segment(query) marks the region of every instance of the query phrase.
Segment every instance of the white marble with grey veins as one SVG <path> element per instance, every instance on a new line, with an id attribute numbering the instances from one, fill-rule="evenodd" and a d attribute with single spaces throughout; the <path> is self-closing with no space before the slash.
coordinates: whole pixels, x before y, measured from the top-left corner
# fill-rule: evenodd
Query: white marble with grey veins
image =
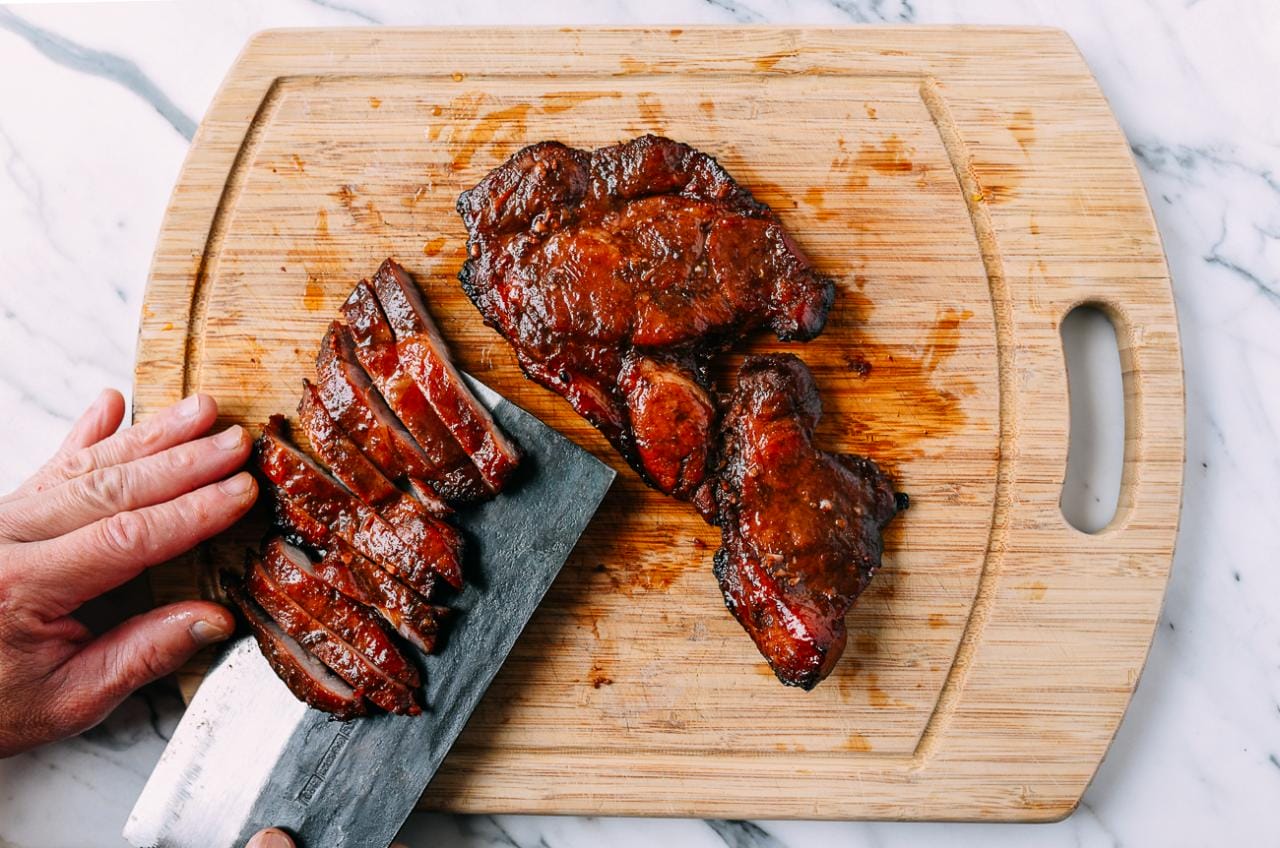
<path id="1" fill-rule="evenodd" d="M 13 486 L 54 448 L 72 419 L 103 385 L 129 388 L 140 305 L 155 234 L 194 128 L 238 50 L 252 33 L 266 27 L 381 24 L 954 22 L 1043 24 L 1064 27 L 1075 38 L 1131 142 L 1159 224 L 1174 277 L 1185 356 L 1188 429 L 1185 505 L 1174 573 L 1158 634 L 1131 710 L 1077 814 L 1053 825 L 847 823 L 415 816 L 401 837 L 412 846 L 734 846 L 738 848 L 814 845 L 1264 845 L 1280 840 L 1280 399 L 1280 6 L 1272 0 L 1021 0 L 963 3 L 944 0 L 631 0 L 508 4 L 487 0 L 411 4 L 380 0 L 225 1 L 0 7 L 0 435 L 0 491 Z M 160 690 L 132 698 L 102 726 L 80 738 L 0 763 L 0 846 L 71 848 L 122 845 L 119 829 L 181 708 L 173 695 Z M 1088 511 L 1103 479 L 1087 473 L 1075 495 Z M 1117 413 L 1103 392 L 1094 411 L 1104 419 Z"/>

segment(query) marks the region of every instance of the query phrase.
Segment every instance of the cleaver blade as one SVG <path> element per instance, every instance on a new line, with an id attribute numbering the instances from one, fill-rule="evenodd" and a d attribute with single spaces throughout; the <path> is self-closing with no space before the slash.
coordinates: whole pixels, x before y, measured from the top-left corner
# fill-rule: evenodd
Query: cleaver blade
<path id="1" fill-rule="evenodd" d="M 500 497 L 458 515 L 469 542 L 466 587 L 451 604 L 456 614 L 441 653 L 419 657 L 425 673 L 425 712 L 419 716 L 376 715 L 341 723 L 297 700 L 271 670 L 251 636 L 236 640 L 218 659 L 196 693 L 128 819 L 123 836 L 137 848 L 241 848 L 257 830 L 277 826 L 293 834 L 302 848 L 386 848 L 415 806 L 610 487 L 616 472 L 529 414 L 467 376 L 467 380 L 501 425 L 527 452 L 518 480 Z"/>

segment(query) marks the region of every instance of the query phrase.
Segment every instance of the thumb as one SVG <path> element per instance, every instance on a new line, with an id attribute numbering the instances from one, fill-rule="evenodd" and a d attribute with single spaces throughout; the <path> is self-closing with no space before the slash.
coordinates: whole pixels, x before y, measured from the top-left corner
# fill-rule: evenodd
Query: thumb
<path id="1" fill-rule="evenodd" d="M 295 848 L 295 843 L 287 834 L 276 828 L 269 828 L 258 833 L 250 839 L 244 848 Z"/>
<path id="2" fill-rule="evenodd" d="M 204 601 L 189 601 L 165 606 L 131 618 L 87 645 L 63 666 L 64 686 L 57 696 L 70 732 L 77 732 L 92 726 L 101 720 L 131 692 L 150 682 L 175 672 L 200 648 L 227 638 L 234 632 L 235 622 L 230 612 L 218 604 Z"/>

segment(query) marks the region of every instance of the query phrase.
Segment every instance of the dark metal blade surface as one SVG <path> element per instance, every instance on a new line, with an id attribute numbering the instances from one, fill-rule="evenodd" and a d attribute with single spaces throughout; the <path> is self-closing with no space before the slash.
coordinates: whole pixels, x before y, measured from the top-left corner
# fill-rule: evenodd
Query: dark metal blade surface
<path id="1" fill-rule="evenodd" d="M 468 538 L 467 587 L 450 605 L 458 612 L 442 652 L 424 657 L 426 713 L 416 717 L 381 715 L 341 723 L 298 702 L 273 674 L 250 637 L 226 652 L 201 686 L 130 817 L 124 835 L 139 848 L 239 848 L 262 827 L 281 827 L 296 835 L 302 848 L 385 848 L 402 825 L 450 749 L 609 488 L 615 472 L 530 415 L 472 381 L 500 424 L 527 452 L 518 480 L 501 497 L 459 515 Z"/>

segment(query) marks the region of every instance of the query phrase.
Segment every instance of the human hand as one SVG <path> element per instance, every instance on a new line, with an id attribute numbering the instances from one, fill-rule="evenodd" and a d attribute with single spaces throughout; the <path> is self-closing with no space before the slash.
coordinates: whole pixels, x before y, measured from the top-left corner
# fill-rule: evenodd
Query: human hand
<path id="1" fill-rule="evenodd" d="M 70 614 L 80 605 L 227 528 L 248 510 L 257 496 L 256 482 L 248 472 L 236 472 L 247 460 L 252 442 L 239 425 L 201 439 L 215 421 L 217 406 L 210 396 L 193 395 L 134 427 L 118 432 L 125 405 L 120 393 L 109 389 L 83 414 L 53 458 L 13 493 L 0 498 L 0 758 L 94 727 L 134 689 L 177 670 L 197 649 L 230 636 L 234 629 L 233 615 L 216 603 L 199 601 L 176 603 L 136 616 L 97 638 Z"/>

